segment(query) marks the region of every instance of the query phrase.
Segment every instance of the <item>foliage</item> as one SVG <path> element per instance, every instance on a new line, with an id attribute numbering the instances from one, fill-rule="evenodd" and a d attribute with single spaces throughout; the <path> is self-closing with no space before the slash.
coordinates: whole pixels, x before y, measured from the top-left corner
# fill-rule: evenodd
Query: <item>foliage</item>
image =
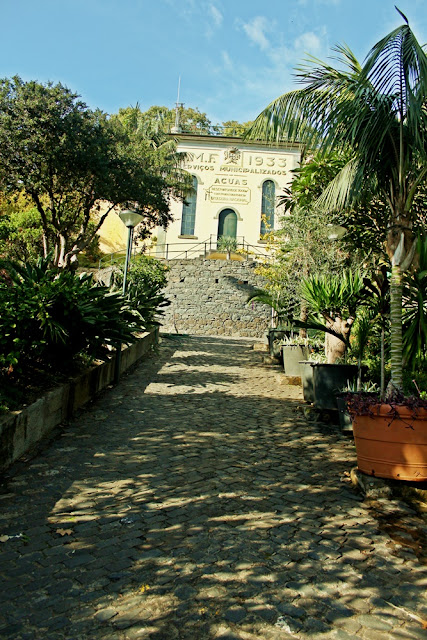
<path id="1" fill-rule="evenodd" d="M 403 358 L 401 313 L 402 307 L 402 275 L 411 265 L 415 252 L 415 233 L 418 221 L 418 209 L 415 205 L 416 197 L 426 180 L 427 172 L 427 114 L 425 99 L 427 92 L 427 57 L 410 28 L 406 17 L 398 10 L 405 23 L 383 38 L 371 49 L 362 67 L 348 47 L 339 46 L 335 49 L 338 68 L 314 59 L 297 71 L 302 88 L 285 94 L 272 102 L 256 120 L 248 135 L 253 138 L 275 141 L 284 139 L 302 142 L 312 149 L 318 149 L 322 152 L 341 151 L 350 153 L 350 159 L 326 189 L 321 198 L 321 204 L 327 210 L 344 210 L 348 207 L 375 197 L 388 205 L 389 213 L 385 238 L 385 249 L 391 264 L 391 340 L 392 385 L 399 390 L 402 386 L 402 370 Z"/>
<path id="2" fill-rule="evenodd" d="M 0 255 L 11 260 L 36 261 L 38 256 L 43 252 L 43 229 L 38 211 L 35 207 L 29 207 L 24 205 L 22 209 L 12 205 L 4 205 L 0 209 Z"/>
<path id="3" fill-rule="evenodd" d="M 180 195 L 179 185 L 173 180 L 169 181 L 156 147 L 151 141 L 131 136 L 118 119 L 109 119 L 102 112 L 90 110 L 77 96 L 60 84 L 25 82 L 17 77 L 0 80 L 0 189 L 9 194 L 22 193 L 32 200 L 39 214 L 43 231 L 44 256 L 53 250 L 55 265 L 68 266 L 90 242 L 110 211 L 117 206 L 132 207 L 143 215 L 145 227 L 150 228 L 158 224 L 167 225 L 170 220 L 169 203 L 171 195 Z M 107 209 L 100 214 L 101 202 L 109 203 Z"/>
<path id="4" fill-rule="evenodd" d="M 286 324 L 289 316 L 289 311 L 283 299 L 277 294 L 272 293 L 266 289 L 254 289 L 248 297 L 247 301 L 248 303 L 257 302 L 264 304 L 273 309 L 276 315 L 277 326 L 280 327 L 284 324 Z"/>
<path id="5" fill-rule="evenodd" d="M 128 269 L 126 297 L 129 305 L 140 314 L 144 328 L 147 329 L 159 324 L 158 317 L 162 315 L 164 307 L 168 306 L 171 303 L 163 296 L 162 291 L 167 283 L 167 274 L 168 268 L 164 263 L 149 256 L 140 256 L 137 260 L 132 263 Z M 122 288 L 123 282 L 123 269 L 114 271 L 113 289 Z"/>
<path id="6" fill-rule="evenodd" d="M 416 269 L 411 273 L 406 274 L 404 281 L 403 300 L 404 304 L 403 315 L 403 343 L 405 362 L 412 372 L 416 369 L 425 369 L 427 361 L 427 236 L 419 236 L 417 243 L 417 252 L 418 264 Z"/>
<path id="7" fill-rule="evenodd" d="M 232 252 L 237 250 L 237 239 L 231 236 L 221 236 L 218 240 L 217 245 L 217 249 L 220 251 L 225 251 L 228 253 Z"/>
<path id="8" fill-rule="evenodd" d="M 352 417 L 356 416 L 365 415 L 371 416 L 378 415 L 381 404 L 381 400 L 379 395 L 365 392 L 359 393 L 348 393 L 343 396 L 347 404 L 348 411 Z M 390 407 L 387 417 L 389 425 L 396 419 L 399 418 L 399 408 L 406 407 L 412 410 L 415 417 L 420 410 L 427 410 L 427 400 L 419 395 L 406 396 L 397 391 L 387 399 L 387 403 Z M 407 428 L 410 428 L 410 423 Z"/>
<path id="9" fill-rule="evenodd" d="M 133 332 L 141 328 L 142 322 L 138 314 L 129 308 L 120 294 L 111 292 L 106 288 L 93 285 L 91 275 L 78 276 L 72 272 L 49 267 L 49 258 L 40 258 L 36 265 L 28 264 L 24 265 L 4 263 L 3 277 L 0 282 L 0 370 L 3 375 L 19 374 L 29 363 L 42 360 L 47 364 L 62 366 L 67 363 L 78 353 L 101 357 L 105 355 L 105 345 L 113 345 L 120 341 L 130 343 L 133 339 Z"/>
<path id="10" fill-rule="evenodd" d="M 242 136 L 249 128 L 253 124 L 252 121 L 241 123 L 235 120 L 226 121 L 219 125 L 214 125 L 205 112 L 201 112 L 198 108 L 185 107 L 181 104 L 178 109 L 178 120 L 179 128 L 185 133 L 207 135 Z M 176 109 L 163 106 L 151 106 L 145 113 L 141 111 L 138 103 L 135 107 L 131 107 L 119 110 L 119 115 L 123 115 L 126 111 L 130 112 L 135 108 L 139 114 L 138 118 L 145 129 L 155 134 L 161 134 L 170 133 L 175 126 L 176 120 Z"/>
<path id="11" fill-rule="evenodd" d="M 307 322 L 299 322 L 293 321 L 295 325 L 325 331 L 325 351 L 328 363 L 333 363 L 338 359 L 344 356 L 349 345 L 350 335 L 356 316 L 356 312 L 359 302 L 359 297 L 363 284 L 363 278 L 360 272 L 349 269 L 338 274 L 329 274 L 315 275 L 302 280 L 300 290 L 301 297 L 308 305 L 309 313 Z M 319 318 L 323 321 L 323 325 L 319 322 Z"/>
<path id="12" fill-rule="evenodd" d="M 348 151 L 339 153 L 335 151 L 327 153 L 316 153 L 304 159 L 301 166 L 292 171 L 294 177 L 290 188 L 286 189 L 284 195 L 279 198 L 279 203 L 284 204 L 286 211 L 292 211 L 296 208 L 304 209 L 308 211 L 313 208 L 327 186 L 336 176 L 348 161 L 349 157 Z"/>
<path id="13" fill-rule="evenodd" d="M 307 312 L 299 297 L 299 284 L 304 276 L 335 272 L 351 263 L 348 252 L 343 250 L 341 242 L 331 241 L 331 215 L 316 206 L 316 201 L 330 180 L 337 172 L 344 161 L 343 157 L 337 154 L 331 154 L 327 157 L 317 154 L 304 161 L 301 167 L 293 171 L 294 177 L 290 186 L 278 200 L 279 206 L 283 206 L 285 213 L 279 220 L 280 228 L 269 235 L 269 239 L 274 249 L 274 261 L 259 268 L 258 272 L 267 279 L 267 288 L 280 302 L 282 307 L 288 307 L 288 313 L 295 317 L 299 310 L 301 320 L 306 320 Z"/>
<path id="14" fill-rule="evenodd" d="M 221 135 L 226 136 L 241 136 L 252 126 L 253 122 L 249 121 L 242 123 L 237 122 L 239 121 L 234 120 L 230 120 L 222 123 L 220 130 Z"/>
<path id="15" fill-rule="evenodd" d="M 312 312 L 319 314 L 325 318 L 331 320 L 337 316 L 345 317 L 355 317 L 358 303 L 358 297 L 363 285 L 363 279 L 360 272 L 348 270 L 341 273 L 325 275 L 315 275 L 304 279 L 301 284 L 301 295 L 306 302 L 310 305 Z"/>
<path id="16" fill-rule="evenodd" d="M 143 126 L 158 133 L 169 133 L 175 124 L 176 110 L 163 106 L 151 106 L 146 112 L 141 112 L 138 103 L 135 108 L 141 115 L 141 122 Z M 179 108 L 179 125 L 185 131 L 207 135 L 217 133 L 216 129 L 212 124 L 206 113 L 200 112 L 198 108 L 185 107 L 181 105 Z M 120 110 L 119 115 L 123 113 L 124 110 Z"/>

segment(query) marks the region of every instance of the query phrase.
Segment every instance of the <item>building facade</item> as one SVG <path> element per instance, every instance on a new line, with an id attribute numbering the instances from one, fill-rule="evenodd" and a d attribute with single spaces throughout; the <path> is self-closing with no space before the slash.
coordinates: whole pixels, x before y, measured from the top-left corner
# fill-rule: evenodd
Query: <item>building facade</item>
<path id="1" fill-rule="evenodd" d="M 298 145 L 284 144 L 271 145 L 229 137 L 186 134 L 177 134 L 178 151 L 185 153 L 183 168 L 193 176 L 193 194 L 184 202 L 172 201 L 173 221 L 167 229 L 157 228 L 155 255 L 172 258 L 187 250 L 191 253 L 191 248 L 208 244 L 215 247 L 217 240 L 223 236 L 234 237 L 239 245 L 265 249 L 265 234 L 277 227 L 280 211 L 277 207 L 278 197 L 291 182 L 293 169 L 299 166 L 301 152 Z"/>
<path id="2" fill-rule="evenodd" d="M 183 168 L 191 174 L 193 182 L 193 192 L 184 202 L 171 200 L 171 210 L 173 221 L 166 229 L 159 227 L 152 233 L 152 246 L 147 246 L 147 251 L 152 255 L 162 258 L 199 257 L 206 247 L 215 249 L 219 238 L 225 236 L 235 238 L 238 246 L 261 252 L 265 251 L 266 243 L 265 234 L 277 228 L 281 212 L 277 205 L 278 198 L 289 185 L 292 179 L 292 170 L 299 166 L 301 151 L 299 145 L 282 143 L 274 145 L 232 137 L 181 133 L 173 135 L 178 142 L 178 151 L 185 153 Z M 105 254 L 124 250 L 126 241 L 126 229 L 113 211 L 107 218 L 100 230 L 100 248 Z"/>

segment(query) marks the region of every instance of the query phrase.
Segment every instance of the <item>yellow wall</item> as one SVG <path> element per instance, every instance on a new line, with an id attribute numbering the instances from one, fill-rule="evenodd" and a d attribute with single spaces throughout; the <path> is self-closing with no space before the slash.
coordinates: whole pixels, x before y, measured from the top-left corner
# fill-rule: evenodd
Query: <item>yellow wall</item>
<path id="1" fill-rule="evenodd" d="M 108 215 L 101 227 L 98 233 L 100 250 L 107 255 L 118 251 L 126 251 L 127 235 L 127 229 L 120 219 L 116 210 L 112 210 Z M 108 204 L 106 203 L 101 205 L 100 213 L 96 216 L 98 217 L 106 211 Z"/>

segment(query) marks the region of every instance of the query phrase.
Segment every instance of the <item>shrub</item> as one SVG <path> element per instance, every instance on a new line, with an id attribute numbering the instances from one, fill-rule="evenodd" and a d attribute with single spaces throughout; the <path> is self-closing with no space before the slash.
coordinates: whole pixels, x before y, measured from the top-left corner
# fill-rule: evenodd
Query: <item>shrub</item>
<path id="1" fill-rule="evenodd" d="M 220 251 L 232 252 L 237 250 L 238 243 L 236 238 L 229 236 L 223 236 L 218 239 L 217 248 Z"/>
<path id="2" fill-rule="evenodd" d="M 39 360 L 56 366 L 66 364 L 78 353 L 84 353 L 90 356 L 104 357 L 107 345 L 113 345 L 120 341 L 128 344 L 133 338 L 133 332 L 142 329 L 143 323 L 138 313 L 131 309 L 120 294 L 93 284 L 91 274 L 79 276 L 72 272 L 50 268 L 48 259 L 38 259 L 37 265 L 7 265 L 0 283 L 0 369 L 4 373 L 22 369 L 26 364 Z"/>
<path id="3" fill-rule="evenodd" d="M 154 258 L 147 256 L 139 256 L 136 261 L 131 264 L 128 271 L 126 296 L 129 305 L 141 315 L 144 328 L 148 329 L 159 324 L 157 318 L 162 315 L 164 307 L 171 303 L 163 296 L 162 291 L 167 283 L 167 277 L 168 267 L 162 262 Z M 113 288 L 121 288 L 123 283 L 123 270 L 116 270 L 114 273 Z"/>

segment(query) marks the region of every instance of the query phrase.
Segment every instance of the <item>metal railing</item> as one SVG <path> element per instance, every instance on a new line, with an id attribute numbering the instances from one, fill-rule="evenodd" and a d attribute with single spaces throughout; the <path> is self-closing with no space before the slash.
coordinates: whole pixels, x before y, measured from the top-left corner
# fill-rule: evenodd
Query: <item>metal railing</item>
<path id="1" fill-rule="evenodd" d="M 207 258 L 211 254 L 215 252 L 227 253 L 227 250 L 220 247 L 220 240 L 213 234 L 207 239 L 197 243 L 171 243 L 157 244 L 145 251 L 145 254 L 162 259 L 168 260 L 173 259 L 191 259 L 199 257 Z M 232 253 L 246 254 L 247 258 L 252 257 L 268 259 L 272 256 L 268 251 L 258 246 L 247 242 L 243 236 L 236 237 L 236 248 L 229 251 Z"/>
<path id="2" fill-rule="evenodd" d="M 132 255 L 135 256 L 140 249 L 142 254 L 163 260 L 182 259 L 193 259 L 202 257 L 207 258 L 212 254 L 218 252 L 227 253 L 227 250 L 218 247 L 220 241 L 216 235 L 212 234 L 209 238 L 203 241 L 195 243 L 189 242 L 185 242 L 156 244 L 148 247 L 138 248 L 134 246 Z M 236 249 L 232 249 L 229 253 L 238 253 L 248 258 L 261 259 L 269 261 L 271 258 L 271 253 L 258 246 L 247 242 L 243 236 L 238 236 L 236 239 Z M 124 261 L 125 257 L 125 251 L 119 251 L 104 255 L 99 261 L 99 270 L 103 267 Z"/>
<path id="3" fill-rule="evenodd" d="M 248 128 L 242 125 L 232 125 L 228 126 L 220 125 L 214 125 L 210 124 L 208 127 L 199 126 L 195 124 L 193 125 L 184 125 L 180 125 L 180 132 L 184 134 L 215 136 L 235 137 L 242 138 L 248 129 Z M 168 132 L 172 134 L 174 133 L 174 125 L 170 125 L 168 128 Z"/>

